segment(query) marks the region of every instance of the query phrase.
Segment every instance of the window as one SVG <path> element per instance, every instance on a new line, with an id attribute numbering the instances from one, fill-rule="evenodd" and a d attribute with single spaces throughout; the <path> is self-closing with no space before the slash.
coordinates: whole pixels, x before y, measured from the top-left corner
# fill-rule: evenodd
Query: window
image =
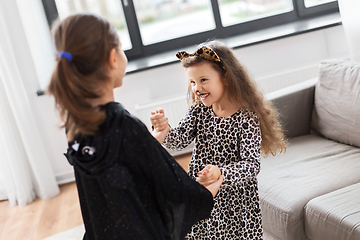
<path id="1" fill-rule="evenodd" d="M 182 1 L 154 1 L 134 0 L 134 4 L 141 35 L 144 45 L 148 45 L 168 40 L 203 32 L 206 31 L 215 29 L 215 22 L 211 7 L 211 3 L 210 0 Z"/>
<path id="2" fill-rule="evenodd" d="M 108 19 L 117 29 L 128 59 L 130 60 L 172 50 L 176 50 L 205 41 L 212 38 L 224 38 L 275 26 L 309 17 L 321 15 L 338 11 L 337 0 L 42 0 L 49 24 L 58 18 L 62 19 L 73 13 L 90 12 L 98 14 Z"/>
<path id="3" fill-rule="evenodd" d="M 334 11 L 335 8 L 338 12 L 338 4 L 337 0 L 296 0 L 297 5 L 299 14 L 300 18 L 301 17 L 315 16 L 316 15 L 329 13 Z"/>
<path id="4" fill-rule="evenodd" d="M 257 1 L 248 1 L 226 0 L 220 0 L 219 2 L 220 14 L 222 23 L 225 27 L 230 25 L 234 25 L 246 22 L 280 14 L 290 12 L 293 10 L 292 0 L 279 0 Z"/>
<path id="5" fill-rule="evenodd" d="M 132 48 L 128 29 L 126 23 L 122 6 L 120 0 L 91 1 L 87 0 L 55 0 L 55 3 L 59 18 L 63 19 L 72 14 L 79 13 L 86 13 L 91 12 L 100 15 L 104 17 L 116 28 L 122 43 L 123 50 L 128 50 Z"/>
<path id="6" fill-rule="evenodd" d="M 305 7 L 307 7 L 307 8 L 323 4 L 337 1 L 335 0 L 305 0 Z"/>

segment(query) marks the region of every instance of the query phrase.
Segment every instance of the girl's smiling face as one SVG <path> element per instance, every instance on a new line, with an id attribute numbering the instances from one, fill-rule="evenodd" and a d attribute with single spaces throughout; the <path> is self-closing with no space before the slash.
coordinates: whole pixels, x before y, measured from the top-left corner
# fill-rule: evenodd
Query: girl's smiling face
<path id="1" fill-rule="evenodd" d="M 191 87 L 194 94 L 203 102 L 205 106 L 211 106 L 215 103 L 216 104 L 221 104 L 224 99 L 224 85 L 221 79 L 221 75 L 213 68 L 211 63 L 207 61 L 202 62 L 186 69 L 188 75 Z"/>

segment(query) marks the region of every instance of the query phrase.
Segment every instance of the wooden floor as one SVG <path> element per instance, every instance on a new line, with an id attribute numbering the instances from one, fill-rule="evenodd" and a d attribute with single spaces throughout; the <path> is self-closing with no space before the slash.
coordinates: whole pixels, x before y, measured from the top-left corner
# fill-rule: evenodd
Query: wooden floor
<path id="1" fill-rule="evenodd" d="M 55 234 L 75 227 L 83 223 L 78 198 L 77 191 L 75 183 L 69 183 L 60 186 L 61 193 L 57 196 L 49 200 L 44 200 L 38 199 L 22 208 L 18 207 L 11 207 L 8 201 L 0 201 L 0 240 L 40 240 Z M 175 158 L 183 168 L 187 171 L 187 167 L 191 157 L 191 154 L 186 154 Z"/>

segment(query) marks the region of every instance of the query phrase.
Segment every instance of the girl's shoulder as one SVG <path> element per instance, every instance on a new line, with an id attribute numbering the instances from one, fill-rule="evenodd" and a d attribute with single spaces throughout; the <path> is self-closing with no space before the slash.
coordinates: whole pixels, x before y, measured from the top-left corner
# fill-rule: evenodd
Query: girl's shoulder
<path id="1" fill-rule="evenodd" d="M 107 116 L 116 115 L 120 115 L 124 114 L 125 108 L 120 103 L 116 102 L 109 102 L 107 103 L 99 106 L 101 110 L 105 111 L 107 115 Z"/>
<path id="2" fill-rule="evenodd" d="M 249 120 L 253 119 L 254 121 L 258 122 L 258 117 L 256 113 L 246 108 L 240 108 L 238 112 L 236 113 L 237 117 L 241 118 L 242 119 Z"/>
<path id="3" fill-rule="evenodd" d="M 142 128 L 144 124 L 136 117 L 131 114 L 125 109 L 121 103 L 115 102 L 111 102 L 104 105 L 100 106 L 106 113 L 107 116 L 104 125 L 105 128 L 115 128 L 113 127 L 124 128 L 122 127 L 129 128 L 127 127 L 133 128 L 138 125 L 141 129 Z"/>
<path id="4" fill-rule="evenodd" d="M 119 119 L 123 118 L 127 111 L 125 109 L 120 103 L 116 102 L 110 102 L 104 105 L 100 105 L 100 109 L 106 112 L 106 120 L 103 125 L 104 127 L 115 124 L 113 123 L 119 121 Z"/>

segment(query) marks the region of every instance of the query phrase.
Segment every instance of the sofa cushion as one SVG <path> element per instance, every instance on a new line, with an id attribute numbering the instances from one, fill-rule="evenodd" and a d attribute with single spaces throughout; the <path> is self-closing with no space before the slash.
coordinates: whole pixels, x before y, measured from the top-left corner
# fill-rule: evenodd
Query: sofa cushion
<path id="1" fill-rule="evenodd" d="M 337 240 L 341 239 L 352 240 L 360 240 L 360 183 L 358 183 L 321 196 L 313 199 L 305 206 L 305 227 L 307 236 L 313 240 Z"/>
<path id="2" fill-rule="evenodd" d="M 360 63 L 337 60 L 328 60 L 322 62 L 320 65 L 319 79 L 316 86 L 315 93 L 315 100 L 311 126 L 313 130 L 325 137 L 336 141 L 360 147 Z"/>
<path id="3" fill-rule="evenodd" d="M 304 207 L 311 199 L 347 186 L 360 182 L 360 148 L 355 147 L 330 140 L 314 135 L 306 135 L 290 139 L 286 153 L 276 156 L 271 156 L 262 160 L 260 173 L 258 177 L 260 202 L 263 216 L 263 224 L 264 230 L 279 239 L 292 240 L 306 239 L 304 223 Z"/>

